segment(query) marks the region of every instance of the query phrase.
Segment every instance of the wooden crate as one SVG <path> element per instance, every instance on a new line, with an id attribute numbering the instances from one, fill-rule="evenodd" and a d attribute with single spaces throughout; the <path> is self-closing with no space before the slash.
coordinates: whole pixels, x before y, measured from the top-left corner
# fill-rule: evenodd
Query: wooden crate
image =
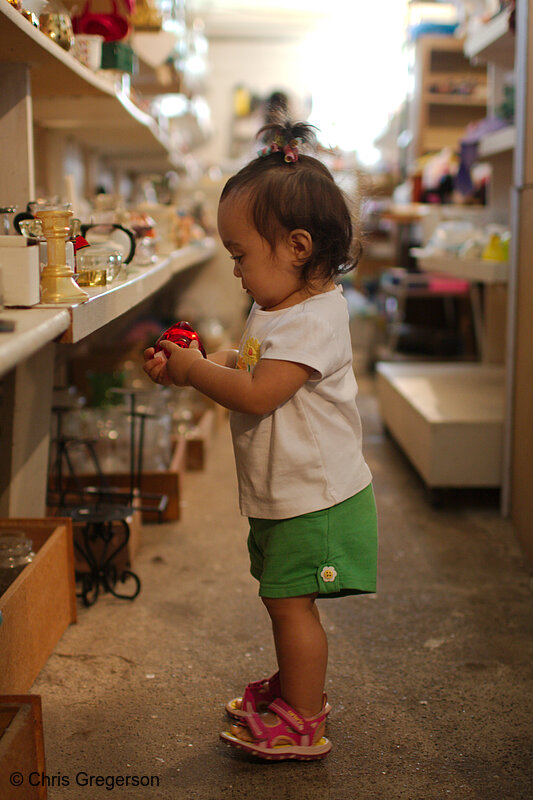
<path id="1" fill-rule="evenodd" d="M 0 797 L 4 800 L 46 800 L 47 796 L 46 782 L 41 779 L 45 772 L 45 761 L 41 701 L 40 695 L 0 695 Z M 22 783 L 14 786 L 9 777 L 18 772 L 22 777 Z"/>
<path id="2" fill-rule="evenodd" d="M 185 469 L 186 444 L 184 440 L 178 440 L 174 446 L 171 462 L 167 470 L 143 471 L 141 488 L 142 492 L 166 494 L 168 499 L 167 509 L 162 513 L 162 521 L 171 521 L 180 519 L 181 515 L 180 505 L 182 497 L 182 475 Z M 126 473 L 106 473 L 105 478 L 111 487 L 129 489 L 130 485 L 130 476 Z M 77 476 L 81 486 L 95 486 L 97 476 L 93 475 L 82 474 Z M 156 511 L 142 511 L 142 522 L 159 522 L 159 516 Z M 75 488 L 75 481 L 68 475 L 64 480 L 67 487 Z M 150 505 L 151 501 L 142 499 L 143 506 Z M 49 487 L 53 490 L 53 485 L 51 481 Z"/>
<path id="3" fill-rule="evenodd" d="M 215 409 L 207 409 L 202 415 L 194 429 L 184 436 L 186 448 L 186 453 L 185 462 L 187 470 L 202 470 L 205 466 L 207 451 L 212 434 L 215 421 Z"/>
<path id="4" fill-rule="evenodd" d="M 76 621 L 76 602 L 72 526 L 70 518 L 46 518 L 42 519 L 2 518 L 0 522 L 0 530 L 8 528 L 24 530 L 33 541 L 35 557 L 23 570 L 0 598 L 0 609 L 4 620 L 0 627 L 0 693 L 5 694 L 25 693 L 29 690 L 68 625 Z"/>

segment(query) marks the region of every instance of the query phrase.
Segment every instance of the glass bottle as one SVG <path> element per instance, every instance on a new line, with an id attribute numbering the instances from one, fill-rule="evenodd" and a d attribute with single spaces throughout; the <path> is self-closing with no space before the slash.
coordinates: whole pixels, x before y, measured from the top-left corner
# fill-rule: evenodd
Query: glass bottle
<path id="1" fill-rule="evenodd" d="M 35 554 L 33 551 L 33 544 L 24 531 L 11 529 L 5 529 L 0 532 L 0 596 L 3 594 L 28 563 L 31 563 Z"/>

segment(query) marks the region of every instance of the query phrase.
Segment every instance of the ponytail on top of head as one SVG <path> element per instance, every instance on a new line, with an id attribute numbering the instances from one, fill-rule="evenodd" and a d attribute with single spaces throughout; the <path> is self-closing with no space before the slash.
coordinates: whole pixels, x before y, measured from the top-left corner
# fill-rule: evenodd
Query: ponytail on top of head
<path id="1" fill-rule="evenodd" d="M 292 122 L 285 117 L 261 127 L 256 137 L 263 146 L 256 157 L 228 180 L 223 189 L 220 202 L 232 194 L 246 195 L 250 220 L 257 231 L 273 247 L 290 231 L 300 229 L 308 230 L 313 242 L 312 254 L 302 266 L 302 280 L 307 281 L 328 281 L 355 268 L 362 253 L 361 243 L 355 234 L 356 219 L 350 208 L 350 201 L 338 186 L 329 170 L 318 158 L 302 153 L 304 149 L 317 149 L 316 127 L 304 122 Z"/>

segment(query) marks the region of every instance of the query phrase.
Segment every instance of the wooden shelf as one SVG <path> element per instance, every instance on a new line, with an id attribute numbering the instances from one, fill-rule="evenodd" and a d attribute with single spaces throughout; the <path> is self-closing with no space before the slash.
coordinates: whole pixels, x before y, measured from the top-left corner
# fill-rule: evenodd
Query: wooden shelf
<path id="1" fill-rule="evenodd" d="M 125 280 L 101 289 L 86 289 L 91 298 L 83 304 L 58 306 L 39 305 L 29 309 L 7 309 L 0 314 L 0 319 L 13 320 L 15 324 L 15 332 L 0 334 L 0 377 L 40 350 L 47 343 L 56 340 L 64 342 L 76 342 L 113 320 L 161 288 L 176 274 L 201 263 L 212 256 L 215 245 L 213 239 L 207 239 L 176 251 L 149 267 L 139 267 L 132 269 L 131 275 Z"/>
<path id="2" fill-rule="evenodd" d="M 386 426 L 429 487 L 501 486 L 502 477 L 502 447 L 504 414 L 505 372 L 503 367 L 477 364 L 377 363 L 377 383 L 381 412 Z"/>
<path id="3" fill-rule="evenodd" d="M 503 12 L 482 26 L 465 40 L 464 51 L 467 57 L 481 63 L 491 62 L 502 68 L 509 70 L 514 69 L 515 53 L 515 37 L 509 26 L 510 12 Z"/>
<path id="4" fill-rule="evenodd" d="M 478 158 L 486 158 L 499 155 L 503 153 L 512 154 L 516 143 L 516 128 L 511 125 L 506 127 L 485 136 L 479 143 L 478 154 Z"/>
<path id="5" fill-rule="evenodd" d="M 486 67 L 474 65 L 465 57 L 462 40 L 452 36 L 422 36 L 414 44 L 414 84 L 412 101 L 408 108 L 408 128 L 413 132 L 413 140 L 409 148 L 408 157 L 413 160 L 425 154 L 449 147 L 457 151 L 466 126 L 486 116 Z M 450 91 L 437 91 L 457 88 L 467 83 L 478 90 L 469 96 Z"/>
<path id="6" fill-rule="evenodd" d="M 426 92 L 424 97 L 427 104 L 451 106 L 472 106 L 485 108 L 487 104 L 487 97 L 473 94 L 469 95 L 462 95 L 458 93 L 448 93 Z"/>
<path id="7" fill-rule="evenodd" d="M 415 257 L 420 268 L 428 272 L 450 275 L 464 280 L 485 283 L 505 283 L 508 279 L 509 266 L 507 262 L 502 262 L 483 259 L 460 258 L 451 256 L 430 255 L 424 248 L 411 248 L 410 253 Z"/>
<path id="8" fill-rule="evenodd" d="M 73 132 L 103 154 L 111 154 L 117 150 L 119 140 L 121 152 L 154 152 L 165 155 L 172 145 L 166 133 L 151 116 L 137 106 L 123 88 L 121 81 L 113 78 L 104 71 L 93 72 L 32 25 L 7 2 L 0 2 L 0 60 L 5 63 L 22 63 L 31 65 L 31 79 L 35 122 L 44 127 L 62 128 Z"/>

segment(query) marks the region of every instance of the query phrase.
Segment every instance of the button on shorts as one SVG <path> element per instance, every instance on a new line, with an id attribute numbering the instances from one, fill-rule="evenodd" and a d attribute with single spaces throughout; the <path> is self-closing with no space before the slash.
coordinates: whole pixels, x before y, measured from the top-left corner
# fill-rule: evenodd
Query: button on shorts
<path id="1" fill-rule="evenodd" d="M 372 484 L 360 492 L 335 506 L 295 517 L 278 520 L 251 518 L 248 542 L 252 574 L 260 583 L 259 596 L 276 598 L 316 594 L 320 597 L 332 597 L 375 592 L 377 567 L 377 516 Z"/>

